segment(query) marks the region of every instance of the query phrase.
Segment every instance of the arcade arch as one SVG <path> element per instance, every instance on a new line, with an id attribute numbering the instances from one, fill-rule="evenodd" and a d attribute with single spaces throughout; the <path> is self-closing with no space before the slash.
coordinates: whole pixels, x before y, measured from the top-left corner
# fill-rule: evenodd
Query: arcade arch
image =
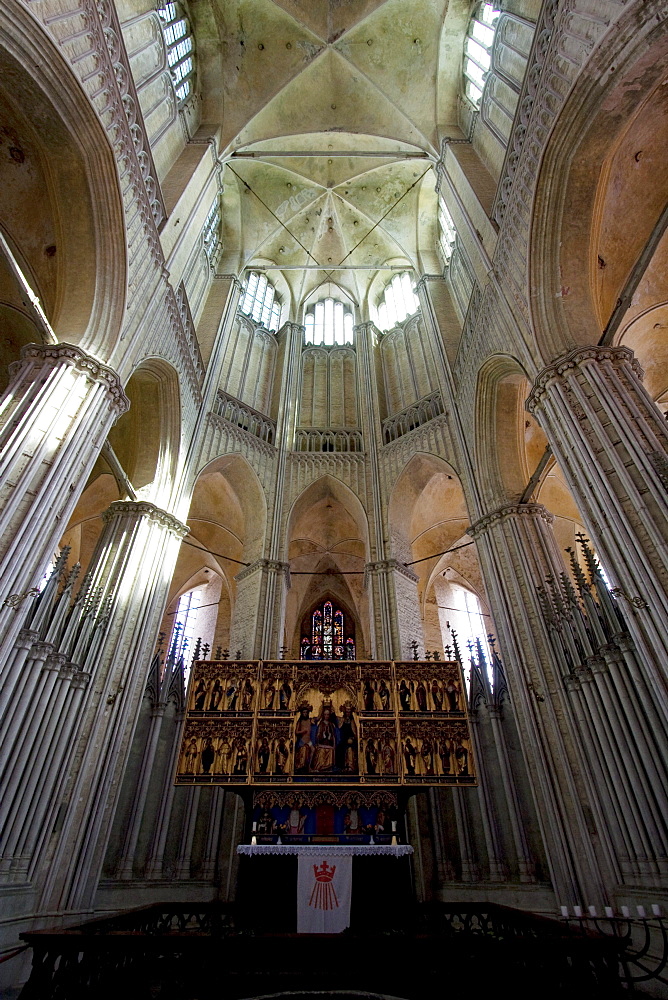
<path id="1" fill-rule="evenodd" d="M 416 587 L 425 648 L 441 651 L 451 642 L 450 626 L 461 632 L 468 629 L 467 602 L 474 614 L 487 614 L 481 575 L 475 548 L 466 532 L 470 521 L 460 480 L 452 466 L 434 455 L 418 452 L 407 464 L 396 482 L 390 498 L 389 519 L 393 555 L 409 567 L 417 577 Z M 490 627 L 485 625 L 479 633 L 484 636 Z M 476 601 L 467 600 L 466 594 L 471 594 Z M 480 611 L 476 610 L 476 604 L 481 604 Z"/>
<path id="2" fill-rule="evenodd" d="M 542 291 L 531 299 L 538 362 L 547 363 L 575 346 L 612 342 L 615 331 L 628 325 L 629 319 L 666 299 L 665 270 L 664 206 L 668 200 L 668 180 L 663 169 L 662 139 L 668 99 L 665 86 L 668 31 L 659 0 L 643 3 L 629 3 L 615 30 L 593 54 L 558 118 L 544 156 L 536 191 L 529 256 L 532 286 Z"/>
<path id="3" fill-rule="evenodd" d="M 237 595 L 237 574 L 261 556 L 266 524 L 266 502 L 262 488 L 256 474 L 244 458 L 238 455 L 227 455 L 214 460 L 201 471 L 195 484 L 187 521 L 190 531 L 181 547 L 170 588 L 163 629 L 170 636 L 180 597 L 190 591 L 197 590 L 199 594 L 196 634 L 215 651 L 217 647 L 228 648 Z"/>
<path id="4" fill-rule="evenodd" d="M 286 600 L 285 623 L 285 642 L 294 658 L 299 657 L 302 621 L 312 608 L 326 599 L 338 604 L 349 613 L 355 624 L 357 656 L 363 658 L 371 654 L 371 643 L 368 598 L 364 586 L 364 572 L 368 554 L 368 525 L 365 511 L 360 501 L 346 485 L 328 476 L 324 476 L 306 488 L 294 503 L 288 520 L 287 541 L 291 585 Z"/>
<path id="5" fill-rule="evenodd" d="M 0 11 L 0 148 L 0 182 L 6 194 L 0 226 L 14 258 L 33 294 L 38 298 L 48 324 L 36 324 L 27 294 L 7 273 L 7 262 L 0 263 L 0 314 L 4 323 L 0 352 L 3 378 L 6 365 L 17 358 L 24 343 L 56 340 L 75 344 L 107 363 L 118 339 L 124 315 L 127 255 L 123 211 L 117 171 L 110 145 L 93 106 L 81 99 L 81 86 L 63 57 L 22 4 L 11 0 Z"/>

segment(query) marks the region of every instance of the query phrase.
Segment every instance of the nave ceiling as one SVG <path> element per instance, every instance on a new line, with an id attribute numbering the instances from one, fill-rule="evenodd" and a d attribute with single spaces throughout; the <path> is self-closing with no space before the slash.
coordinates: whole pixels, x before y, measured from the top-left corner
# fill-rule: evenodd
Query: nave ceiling
<path id="1" fill-rule="evenodd" d="M 468 0 L 355 0 L 252 0 L 193 0 L 190 6 L 198 44 L 198 64 L 203 97 L 202 122 L 220 124 L 220 146 L 224 161 L 224 270 L 239 272 L 254 265 L 277 268 L 268 275 L 285 292 L 279 269 L 295 302 L 302 302 L 322 282 L 336 281 L 362 310 L 374 279 L 373 298 L 392 273 L 367 268 L 398 266 L 429 272 L 440 269 L 436 256 L 436 204 L 434 164 L 442 135 L 457 135 L 457 95 L 460 81 L 462 44 L 470 9 Z M 318 271 L 311 268 L 343 265 L 366 270 Z"/>

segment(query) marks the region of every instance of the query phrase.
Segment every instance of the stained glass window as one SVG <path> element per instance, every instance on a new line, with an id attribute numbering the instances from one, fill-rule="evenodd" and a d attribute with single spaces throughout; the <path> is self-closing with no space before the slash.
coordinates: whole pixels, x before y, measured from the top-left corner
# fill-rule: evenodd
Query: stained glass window
<path id="1" fill-rule="evenodd" d="M 314 610 L 310 616 L 310 620 L 304 620 L 300 651 L 301 659 L 332 660 L 355 659 L 355 650 L 354 628 L 349 616 L 328 600 Z"/>

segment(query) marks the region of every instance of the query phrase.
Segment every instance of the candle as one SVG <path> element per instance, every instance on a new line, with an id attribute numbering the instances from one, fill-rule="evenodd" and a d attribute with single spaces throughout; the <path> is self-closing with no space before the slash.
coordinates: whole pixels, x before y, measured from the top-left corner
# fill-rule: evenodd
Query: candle
<path id="1" fill-rule="evenodd" d="M 606 905 L 604 909 L 605 911 L 605 915 L 607 918 L 611 918 L 614 916 L 614 912 L 612 907 L 607 906 Z"/>
<path id="2" fill-rule="evenodd" d="M 562 905 L 560 908 L 562 917 L 567 918 L 568 918 L 569 913 L 568 908 L 567 906 Z"/>

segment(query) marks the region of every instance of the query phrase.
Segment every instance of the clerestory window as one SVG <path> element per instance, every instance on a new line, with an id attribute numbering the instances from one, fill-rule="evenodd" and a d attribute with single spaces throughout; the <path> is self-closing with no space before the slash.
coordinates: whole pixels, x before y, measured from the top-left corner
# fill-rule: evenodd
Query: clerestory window
<path id="1" fill-rule="evenodd" d="M 343 303 L 330 297 L 318 302 L 305 314 L 305 342 L 315 346 L 322 345 L 327 346 L 353 344 L 353 315 L 351 310 L 345 307 Z"/>
<path id="2" fill-rule="evenodd" d="M 419 308 L 419 301 L 415 292 L 410 272 L 404 272 L 395 275 L 385 288 L 384 293 L 377 306 L 377 316 L 376 323 L 379 329 L 384 332 L 391 330 L 399 323 L 418 312 Z"/>
<path id="3" fill-rule="evenodd" d="M 172 2 L 156 9 L 161 21 L 167 52 L 167 60 L 178 100 L 181 104 L 185 103 L 193 92 L 195 71 L 194 54 L 194 40 L 189 20 L 180 2 Z"/>
<path id="4" fill-rule="evenodd" d="M 465 42 L 463 69 L 465 81 L 465 93 L 475 108 L 479 109 L 485 81 L 491 65 L 491 53 L 500 11 L 495 3 L 483 2 L 478 5 L 470 22 Z"/>
<path id="5" fill-rule="evenodd" d="M 280 303 L 275 294 L 275 288 L 267 279 L 265 275 L 254 271 L 250 271 L 242 290 L 240 302 L 240 311 L 268 330 L 274 332 L 278 329 L 281 311 Z"/>
<path id="6" fill-rule="evenodd" d="M 442 200 L 439 200 L 439 244 L 445 266 L 449 263 L 455 245 L 457 233 L 453 221 Z"/>
<path id="7" fill-rule="evenodd" d="M 203 229 L 203 245 L 209 262 L 213 262 L 217 255 L 221 245 L 220 237 L 221 213 L 220 198 L 217 197 L 206 218 Z"/>

